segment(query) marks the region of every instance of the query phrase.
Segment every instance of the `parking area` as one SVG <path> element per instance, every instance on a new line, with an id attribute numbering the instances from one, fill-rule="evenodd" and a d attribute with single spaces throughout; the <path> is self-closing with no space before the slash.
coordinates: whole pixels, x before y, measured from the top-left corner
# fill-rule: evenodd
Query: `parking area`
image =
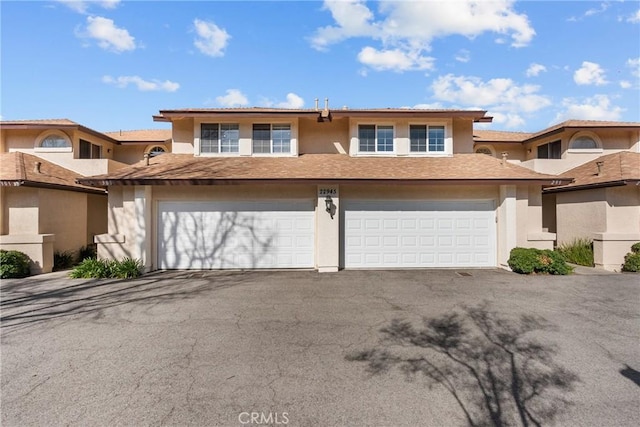
<path id="1" fill-rule="evenodd" d="M 136 280 L 71 280 L 62 272 L 18 280 L 1 281 L 1 420 L 3 426 L 49 425 L 171 425 L 226 426 L 258 425 L 325 426 L 455 426 L 483 420 L 486 415 L 477 397 L 487 397 L 472 378 L 462 378 L 465 368 L 431 349 L 402 349 L 382 341 L 381 328 L 389 327 L 394 319 L 404 319 L 419 328 L 423 319 L 453 321 L 449 314 L 489 313 L 494 328 L 500 328 L 524 342 L 533 337 L 539 344 L 534 353 L 522 353 L 522 360 L 545 357 L 546 366 L 558 367 L 557 385 L 540 386 L 550 376 L 541 371 L 523 369 L 524 379 L 539 387 L 528 408 L 545 424 L 634 426 L 639 424 L 640 388 L 640 282 L 638 274 L 613 274 L 552 276 L 521 276 L 498 269 L 450 270 L 344 271 L 328 274 L 305 271 L 174 271 L 153 273 Z M 438 378 L 433 370 L 421 369 L 412 381 L 397 367 L 375 374 L 366 362 L 353 361 L 367 349 L 411 351 L 442 370 Z M 471 359 L 468 364 L 502 374 L 498 352 L 481 363 Z M 456 342 L 453 354 L 478 358 L 477 337 L 464 346 Z M 460 371 L 441 369 L 459 365 Z M 519 414 L 501 414 L 507 420 Z M 504 390 L 506 400 L 514 397 Z M 447 329 L 446 334 L 460 333 Z"/>

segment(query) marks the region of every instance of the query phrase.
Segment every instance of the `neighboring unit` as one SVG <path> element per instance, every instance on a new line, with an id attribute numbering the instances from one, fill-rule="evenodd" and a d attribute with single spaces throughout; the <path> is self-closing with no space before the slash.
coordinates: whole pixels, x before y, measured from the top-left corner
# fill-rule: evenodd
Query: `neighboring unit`
<path id="1" fill-rule="evenodd" d="M 640 240 L 640 123 L 570 120 L 533 134 L 475 130 L 476 152 L 494 155 L 498 152 L 509 152 L 509 160 L 541 173 L 559 174 L 560 178 L 574 178 L 571 183 L 557 186 L 545 187 L 543 191 L 543 228 L 557 235 L 557 244 L 567 244 L 578 238 L 585 238 L 593 241 L 595 266 L 619 272 L 625 256 L 632 244 Z"/>
<path id="2" fill-rule="evenodd" d="M 110 136 L 96 131 L 66 119 L 48 120 L 0 121 L 0 248 L 18 250 L 27 254 L 33 262 L 31 268 L 33 273 L 49 272 L 53 268 L 53 252 L 77 251 L 82 247 L 93 243 L 95 236 L 107 232 L 107 195 L 104 189 L 85 186 L 77 183 L 77 178 L 113 172 L 143 158 L 145 150 L 170 150 L 170 131 L 138 131 Z"/>
<path id="3" fill-rule="evenodd" d="M 509 162 L 505 156 L 498 159 L 474 152 L 473 123 L 491 121 L 485 111 L 388 109 L 296 110 L 265 108 L 163 110 L 154 120 L 172 123 L 172 152 L 109 173 L 80 179 L 80 183 L 109 189 L 109 231 L 96 237 L 100 257 L 114 258 L 129 257 L 142 259 L 146 269 L 289 268 L 314 268 L 320 271 L 336 271 L 341 268 L 505 267 L 511 249 L 517 246 L 552 248 L 556 234 L 542 230 L 542 186 L 570 183 L 572 179 L 543 174 Z"/>

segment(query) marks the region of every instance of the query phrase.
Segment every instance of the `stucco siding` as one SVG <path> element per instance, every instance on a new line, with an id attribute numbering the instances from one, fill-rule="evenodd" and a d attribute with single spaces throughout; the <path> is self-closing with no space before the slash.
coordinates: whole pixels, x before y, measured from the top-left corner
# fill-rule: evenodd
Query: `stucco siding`
<path id="1" fill-rule="evenodd" d="M 473 121 L 469 119 L 453 118 L 453 136 L 454 142 L 453 149 L 453 153 L 474 153 L 473 126 Z"/>
<path id="2" fill-rule="evenodd" d="M 23 187 L 7 187 L 5 191 L 5 198 L 2 203 L 6 207 L 8 217 L 6 221 L 8 225 L 6 234 L 21 235 L 32 235 L 39 234 L 39 191 L 37 188 Z"/>
<path id="3" fill-rule="evenodd" d="M 627 185 L 619 187 L 611 187 L 606 189 L 606 198 L 607 202 L 606 209 L 606 232 L 611 233 L 640 233 L 640 186 L 634 185 Z"/>
<path id="4" fill-rule="evenodd" d="M 45 189 L 39 189 L 40 208 L 39 231 L 40 234 L 55 234 L 54 251 L 76 251 L 81 247 L 88 243 L 86 227 L 87 221 L 87 194 L 85 193 Z"/>
<path id="5" fill-rule="evenodd" d="M 557 244 L 570 243 L 577 238 L 586 238 L 591 239 L 592 233 L 602 232 L 606 232 L 606 218 L 607 212 L 606 189 L 594 189 L 586 191 L 577 191 L 558 193 L 556 197 Z"/>
<path id="6" fill-rule="evenodd" d="M 330 122 L 326 122 L 318 123 L 315 118 L 311 119 L 304 118 L 299 120 L 299 152 L 302 154 L 307 153 L 311 154 L 324 153 L 336 154 L 349 152 L 349 142 L 348 138 L 349 128 L 349 123 L 348 119 L 335 119 Z"/>
<path id="7" fill-rule="evenodd" d="M 187 119 L 177 120 L 173 122 L 172 135 L 173 140 L 172 149 L 172 153 L 185 154 L 194 154 L 194 120 L 188 117 Z"/>

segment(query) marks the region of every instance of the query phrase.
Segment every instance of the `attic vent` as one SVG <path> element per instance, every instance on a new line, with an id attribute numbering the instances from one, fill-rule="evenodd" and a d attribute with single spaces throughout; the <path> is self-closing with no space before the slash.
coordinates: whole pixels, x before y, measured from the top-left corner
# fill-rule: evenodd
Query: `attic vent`
<path id="1" fill-rule="evenodd" d="M 41 172 L 41 162 L 35 162 L 34 167 L 34 172 L 40 174 Z"/>
<path id="2" fill-rule="evenodd" d="M 597 175 L 600 176 L 602 172 L 602 168 L 604 164 L 604 161 L 597 161 L 596 164 L 598 170 L 597 171 Z"/>

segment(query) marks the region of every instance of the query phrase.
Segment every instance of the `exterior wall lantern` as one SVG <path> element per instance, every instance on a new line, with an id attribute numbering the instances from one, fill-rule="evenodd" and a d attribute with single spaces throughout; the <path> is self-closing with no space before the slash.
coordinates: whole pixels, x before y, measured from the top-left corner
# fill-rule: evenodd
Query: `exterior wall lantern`
<path id="1" fill-rule="evenodd" d="M 325 201 L 326 208 L 326 212 L 330 214 L 331 219 L 333 219 L 336 211 L 336 207 L 332 200 L 331 196 L 326 196 Z"/>

